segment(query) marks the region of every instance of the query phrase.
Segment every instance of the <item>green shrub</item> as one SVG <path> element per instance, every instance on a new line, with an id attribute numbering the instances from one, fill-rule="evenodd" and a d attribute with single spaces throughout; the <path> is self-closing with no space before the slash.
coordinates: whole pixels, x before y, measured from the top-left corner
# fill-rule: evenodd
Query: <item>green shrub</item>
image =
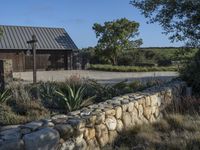
<path id="1" fill-rule="evenodd" d="M 11 98 L 11 93 L 9 89 L 5 90 L 4 92 L 0 93 L 0 104 L 4 103 Z"/>
<path id="2" fill-rule="evenodd" d="M 180 71 L 181 76 L 183 80 L 187 81 L 188 85 L 193 87 L 193 91 L 197 94 L 199 95 L 200 87 L 200 50 L 199 50 L 191 61 L 192 62 L 187 63 Z"/>
<path id="3" fill-rule="evenodd" d="M 91 64 L 89 67 L 90 70 L 108 71 L 123 72 L 145 72 L 160 71 L 177 71 L 177 67 L 173 66 L 169 67 L 146 67 L 130 66 L 120 66 L 104 65 L 95 65 Z"/>

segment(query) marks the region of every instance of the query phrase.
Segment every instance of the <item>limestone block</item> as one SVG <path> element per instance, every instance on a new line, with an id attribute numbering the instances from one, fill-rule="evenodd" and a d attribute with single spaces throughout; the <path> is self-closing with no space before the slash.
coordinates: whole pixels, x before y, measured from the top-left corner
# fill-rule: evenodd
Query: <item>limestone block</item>
<path id="1" fill-rule="evenodd" d="M 143 109 L 142 105 L 139 105 L 138 108 L 138 114 L 139 118 L 143 117 Z"/>
<path id="2" fill-rule="evenodd" d="M 145 107 L 144 110 L 143 115 L 144 113 L 144 118 L 145 116 L 147 120 L 149 120 L 152 114 L 152 107 Z"/>
<path id="3" fill-rule="evenodd" d="M 28 128 L 34 131 L 35 130 L 39 128 L 43 125 L 43 122 L 41 121 L 35 121 L 28 123 L 24 125 L 23 124 L 23 128 Z"/>
<path id="4" fill-rule="evenodd" d="M 146 107 L 147 106 L 151 106 L 151 100 L 149 96 L 147 96 L 145 102 Z"/>
<path id="5" fill-rule="evenodd" d="M 25 145 L 25 149 L 28 150 L 34 150 L 38 149 L 45 150 L 54 150 L 57 146 L 59 142 L 59 134 L 56 130 L 49 128 L 46 128 L 39 130 L 35 132 L 28 134 L 26 134 L 23 138 Z"/>
<path id="6" fill-rule="evenodd" d="M 85 140 L 88 141 L 95 137 L 95 129 L 93 128 L 85 128 L 84 137 Z"/>
<path id="7" fill-rule="evenodd" d="M 137 101 L 134 101 L 134 105 L 137 110 L 139 107 L 139 105 Z"/>
<path id="8" fill-rule="evenodd" d="M 128 104 L 128 112 L 132 112 L 134 108 L 134 104 L 135 103 L 131 102 Z"/>
<path id="9" fill-rule="evenodd" d="M 122 111 L 125 112 L 128 110 L 128 104 L 123 104 L 122 107 Z"/>
<path id="10" fill-rule="evenodd" d="M 121 132 L 123 130 L 124 126 L 122 121 L 121 120 L 117 120 L 117 127 L 116 128 L 117 132 Z"/>
<path id="11" fill-rule="evenodd" d="M 79 150 L 83 150 L 87 149 L 87 144 L 85 140 L 84 140 L 82 135 L 78 137 L 78 140 L 76 137 L 75 144 L 75 148 L 73 149 L 77 150 L 75 149 Z"/>
<path id="12" fill-rule="evenodd" d="M 110 130 L 115 130 L 117 125 L 117 122 L 115 118 L 116 117 L 110 116 L 107 118 L 106 117 L 105 123 L 109 131 Z"/>
<path id="13" fill-rule="evenodd" d="M 132 125 L 132 123 L 130 113 L 126 112 L 123 112 L 122 119 L 122 123 L 123 121 L 124 126 L 126 129 L 131 127 Z"/>
<path id="14" fill-rule="evenodd" d="M 75 143 L 71 140 L 69 140 L 67 141 L 61 145 L 60 150 L 74 150 L 75 146 Z"/>
<path id="15" fill-rule="evenodd" d="M 122 115 L 122 108 L 121 107 L 117 107 L 115 108 L 116 114 L 117 115 L 115 115 L 117 119 L 121 119 Z"/>
<path id="16" fill-rule="evenodd" d="M 54 127 L 59 133 L 61 138 L 65 139 L 69 138 L 73 136 L 74 130 L 72 126 L 68 124 L 58 124 Z"/>
<path id="17" fill-rule="evenodd" d="M 107 125 L 101 124 L 100 125 L 96 125 L 95 128 L 96 134 L 96 138 L 100 146 L 101 147 L 105 146 L 109 141 L 108 130 L 106 126 Z"/>
<path id="18" fill-rule="evenodd" d="M 109 131 L 109 142 L 108 143 L 112 144 L 116 139 L 118 135 L 119 134 L 115 131 Z"/>
<path id="19" fill-rule="evenodd" d="M 92 139 L 88 141 L 87 142 L 87 146 L 88 144 L 87 150 L 100 150 L 99 144 L 98 143 L 96 139 L 97 138 L 94 138 Z"/>
<path id="20" fill-rule="evenodd" d="M 106 116 L 114 116 L 115 114 L 115 110 L 113 109 L 111 109 L 107 108 L 109 109 L 104 109 L 104 113 L 105 111 Z"/>
<path id="21" fill-rule="evenodd" d="M 24 149 L 24 144 L 23 140 L 19 139 L 15 139 L 13 140 L 7 140 L 0 143 L 0 150 L 20 150 Z"/>
<path id="22" fill-rule="evenodd" d="M 97 124 L 97 125 L 101 124 L 105 122 L 105 112 L 102 112 L 96 115 L 96 120 L 95 124 Z"/>

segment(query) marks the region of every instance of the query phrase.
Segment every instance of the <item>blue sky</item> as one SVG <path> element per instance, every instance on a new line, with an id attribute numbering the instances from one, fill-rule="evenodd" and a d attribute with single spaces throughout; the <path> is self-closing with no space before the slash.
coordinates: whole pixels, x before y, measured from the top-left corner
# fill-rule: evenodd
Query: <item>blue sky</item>
<path id="1" fill-rule="evenodd" d="M 146 19 L 140 14 L 138 10 L 129 4 L 130 0 L 1 0 L 0 7 L 0 25 L 12 25 L 35 26 L 60 27 L 64 27 L 70 35 L 80 49 L 81 48 L 96 45 L 97 41 L 94 31 L 92 29 L 92 25 L 97 22 L 97 23 L 101 23 L 125 17 L 130 20 L 134 20 L 140 23 L 140 36 L 143 40 L 144 45 L 143 43 L 142 47 L 146 47 L 177 46 L 181 46 L 183 43 L 171 43 L 166 35 L 162 34 L 163 30 L 158 24 L 146 24 L 147 19 Z"/>

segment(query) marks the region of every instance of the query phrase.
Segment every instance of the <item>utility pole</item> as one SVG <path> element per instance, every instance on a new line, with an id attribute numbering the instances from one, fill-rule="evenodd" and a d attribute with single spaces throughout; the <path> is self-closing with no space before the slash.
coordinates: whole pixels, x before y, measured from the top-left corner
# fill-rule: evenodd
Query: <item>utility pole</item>
<path id="1" fill-rule="evenodd" d="M 35 84 L 37 81 L 37 72 L 36 63 L 37 65 L 36 60 L 37 62 L 36 57 L 36 47 L 37 39 L 35 35 L 32 35 L 32 40 L 26 42 L 29 44 L 31 44 L 33 52 L 33 83 Z"/>

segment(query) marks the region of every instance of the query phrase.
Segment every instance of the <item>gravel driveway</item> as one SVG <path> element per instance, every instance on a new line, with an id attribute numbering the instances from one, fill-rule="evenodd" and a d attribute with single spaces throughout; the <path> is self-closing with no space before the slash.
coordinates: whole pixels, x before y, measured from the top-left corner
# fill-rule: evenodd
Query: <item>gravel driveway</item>
<path id="1" fill-rule="evenodd" d="M 81 77 L 86 78 L 94 79 L 101 83 L 116 83 L 125 80 L 131 81 L 134 80 L 138 80 L 147 81 L 153 78 L 153 79 L 170 80 L 178 76 L 178 73 L 176 72 L 111 72 L 99 71 L 79 70 L 65 70 L 61 71 L 38 71 L 37 74 L 37 80 L 40 81 L 64 81 L 68 78 L 73 75 L 77 75 Z M 25 80 L 31 82 L 32 80 L 32 72 L 17 72 L 19 73 L 14 73 L 14 78 L 17 78 Z"/>

